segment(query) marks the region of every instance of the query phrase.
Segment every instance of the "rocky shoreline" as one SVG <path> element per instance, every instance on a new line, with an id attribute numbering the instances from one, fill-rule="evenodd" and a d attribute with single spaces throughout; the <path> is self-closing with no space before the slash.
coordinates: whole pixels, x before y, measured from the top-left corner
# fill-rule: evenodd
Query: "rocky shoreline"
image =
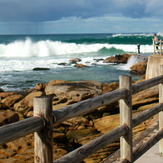
<path id="1" fill-rule="evenodd" d="M 111 56 L 104 59 L 105 58 L 95 59 L 94 60 L 95 62 L 90 65 L 95 65 L 99 62 L 113 64 L 126 64 L 130 57 L 134 55 L 137 57 L 137 60 L 141 60 L 139 62 L 131 67 L 129 68 L 131 69 L 130 72 L 132 74 L 144 75 L 145 73 L 146 68 L 147 64 L 147 62 L 146 58 L 140 59 L 141 57 L 139 55 L 135 54 L 121 54 L 123 55 L 118 54 L 120 55 Z M 83 64 L 82 63 L 82 59 L 78 58 L 71 58 L 73 59 L 69 59 L 68 63 L 64 62 L 62 63 L 58 63 L 58 65 L 66 66 L 67 65 L 73 65 L 75 67 L 81 68 L 85 68 L 90 67 L 90 66 Z M 36 67 L 32 69 L 34 70 L 32 71 L 43 71 L 50 70 L 50 68 L 46 67 Z"/>
<path id="2" fill-rule="evenodd" d="M 52 102 L 53 110 L 84 100 L 95 97 L 102 94 L 115 90 L 119 87 L 119 83 L 116 82 L 108 84 L 95 81 L 76 81 L 74 82 L 62 80 L 52 80 L 47 83 L 38 83 L 34 89 L 23 92 L 5 92 L 2 90 L 0 90 L 0 95 L 1 99 L 0 108 L 1 109 L 0 114 L 0 126 L 5 125 L 11 123 L 33 116 L 33 98 L 36 96 L 41 96 L 46 95 L 52 97 Z M 85 115 L 78 117 L 73 118 L 53 126 L 53 147 L 54 159 L 58 158 L 67 153 L 78 147 L 115 128 L 119 123 L 119 114 L 118 101 L 109 105 L 99 108 L 95 111 Z M 3 163 L 9 162 L 10 163 L 22 163 L 26 162 L 30 163 L 33 162 L 34 146 L 33 138 L 34 140 L 33 134 L 31 134 L 19 139 L 2 145 L 0 145 L 0 162 Z M 158 91 L 157 87 L 154 87 L 142 92 L 133 95 L 133 114 L 134 116 L 146 109 L 158 103 Z M 108 146 L 107 146 L 83 161 L 85 162 L 98 163 L 119 148 L 119 139 L 117 141 Z M 138 126 L 134 130 L 134 136 L 147 127 L 151 123 L 152 119 L 151 119 Z M 124 57 L 116 56 L 108 62 L 115 62 L 117 58 L 119 64 L 122 58 L 123 63 L 127 61 L 130 56 L 126 57 L 127 56 L 125 53 Z M 142 68 L 139 64 L 137 69 Z M 140 71 L 136 71 L 137 74 Z M 145 68 L 145 63 L 144 64 L 144 70 Z M 143 75 L 142 71 L 140 74 Z M 123 59 L 126 58 L 126 61 Z"/>

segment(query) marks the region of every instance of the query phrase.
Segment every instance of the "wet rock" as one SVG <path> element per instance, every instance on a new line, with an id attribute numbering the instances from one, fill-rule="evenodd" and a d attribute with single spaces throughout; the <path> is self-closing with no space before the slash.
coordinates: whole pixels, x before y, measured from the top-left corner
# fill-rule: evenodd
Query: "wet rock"
<path id="1" fill-rule="evenodd" d="M 76 63 L 81 61 L 81 59 L 77 58 L 72 58 L 74 59 L 70 59 L 69 62 L 73 64 L 77 64 Z"/>
<path id="2" fill-rule="evenodd" d="M 90 67 L 83 64 L 75 64 L 74 67 L 82 68 L 86 67 Z"/>
<path id="3" fill-rule="evenodd" d="M 140 62 L 142 63 L 138 63 L 134 65 L 129 69 L 131 69 L 130 73 L 144 75 L 146 72 L 147 63 L 145 62 Z"/>
<path id="4" fill-rule="evenodd" d="M 50 70 L 50 68 L 37 67 L 32 69 L 34 70 L 32 71 L 39 71 Z"/>
<path id="5" fill-rule="evenodd" d="M 121 63 L 127 63 L 128 60 L 131 55 L 127 54 L 123 54 L 121 55 L 117 55 L 106 58 L 103 62 L 104 63 L 118 63 L 116 64 Z"/>
<path id="6" fill-rule="evenodd" d="M 100 59 L 93 59 L 97 62 L 99 62 L 105 60 L 102 58 L 98 58 Z"/>
<path id="7" fill-rule="evenodd" d="M 59 63 L 58 65 L 64 66 L 68 64 L 66 63 Z"/>
<path id="8" fill-rule="evenodd" d="M 0 88 L 0 92 L 4 92 L 4 90 Z"/>

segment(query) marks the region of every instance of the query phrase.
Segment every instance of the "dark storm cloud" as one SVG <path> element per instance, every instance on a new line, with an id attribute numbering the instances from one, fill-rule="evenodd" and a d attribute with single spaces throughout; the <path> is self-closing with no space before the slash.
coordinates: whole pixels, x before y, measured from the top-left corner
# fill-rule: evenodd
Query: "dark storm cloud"
<path id="1" fill-rule="evenodd" d="M 136 18 L 140 18 L 154 16 L 161 16 L 162 18 L 163 11 L 160 6 L 161 3 L 162 5 L 162 0 L 26 0 L 28 1 L 20 0 L 0 0 L 0 21 L 4 21 L 8 22 L 13 21 L 31 21 L 36 22 L 58 20 L 64 17 L 78 17 L 85 18 L 96 17 L 100 17 L 108 15 L 120 15 L 128 17 Z M 161 10 L 157 11 L 159 7 Z"/>

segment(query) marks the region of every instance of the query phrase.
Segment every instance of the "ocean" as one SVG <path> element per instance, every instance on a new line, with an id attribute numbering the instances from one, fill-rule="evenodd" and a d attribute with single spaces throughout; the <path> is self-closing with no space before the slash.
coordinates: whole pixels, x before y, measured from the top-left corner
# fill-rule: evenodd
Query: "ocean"
<path id="1" fill-rule="evenodd" d="M 103 63 L 102 59 L 119 54 L 129 53 L 127 54 L 137 53 L 137 44 L 140 43 L 141 45 L 140 47 L 141 55 L 145 54 L 149 54 L 153 52 L 153 48 L 152 43 L 153 33 L 142 34 L 144 33 L 134 34 L 108 34 L 60 34 L 38 35 L 0 35 L 0 62 L 1 60 L 0 69 L 0 88 L 6 91 L 23 91 L 29 89 L 34 88 L 38 82 L 46 83 L 52 80 L 68 80 L 72 81 L 95 80 L 100 82 L 109 83 L 114 82 L 119 80 L 119 75 L 132 75 L 134 81 L 140 79 L 140 76 L 130 74 L 130 67 L 137 62 L 137 58 L 133 57 L 125 64 L 115 64 Z M 85 68 L 80 68 L 74 67 L 74 65 L 69 63 L 69 59 L 73 58 L 77 58 L 81 59 L 81 63 L 90 66 Z M 49 68 L 49 70 L 36 71 L 32 70 L 37 67 L 44 68 Z M 163 36 L 160 32 L 158 35 L 161 40 Z"/>

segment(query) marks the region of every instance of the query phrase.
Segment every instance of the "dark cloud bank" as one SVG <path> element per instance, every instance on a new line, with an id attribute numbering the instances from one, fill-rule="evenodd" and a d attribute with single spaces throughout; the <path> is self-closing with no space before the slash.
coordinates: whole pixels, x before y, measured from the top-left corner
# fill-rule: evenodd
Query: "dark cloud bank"
<path id="1" fill-rule="evenodd" d="M 163 11 L 163 10 L 157 10 L 161 8 L 162 1 L 160 0 L 130 0 L 132 1 L 124 0 L 111 0 L 113 1 L 105 0 L 30 0 L 26 1 L 20 0 L 0 0 L 0 21 L 2 22 L 19 21 L 17 22 L 26 21 L 31 21 L 36 22 L 49 21 L 58 20 L 64 17 L 74 17 L 72 16 L 84 18 L 107 16 L 105 15 L 119 15 L 127 17 L 138 18 L 149 17 L 153 16 L 162 17 Z M 153 7 L 153 2 L 155 2 L 154 5 Z"/>

